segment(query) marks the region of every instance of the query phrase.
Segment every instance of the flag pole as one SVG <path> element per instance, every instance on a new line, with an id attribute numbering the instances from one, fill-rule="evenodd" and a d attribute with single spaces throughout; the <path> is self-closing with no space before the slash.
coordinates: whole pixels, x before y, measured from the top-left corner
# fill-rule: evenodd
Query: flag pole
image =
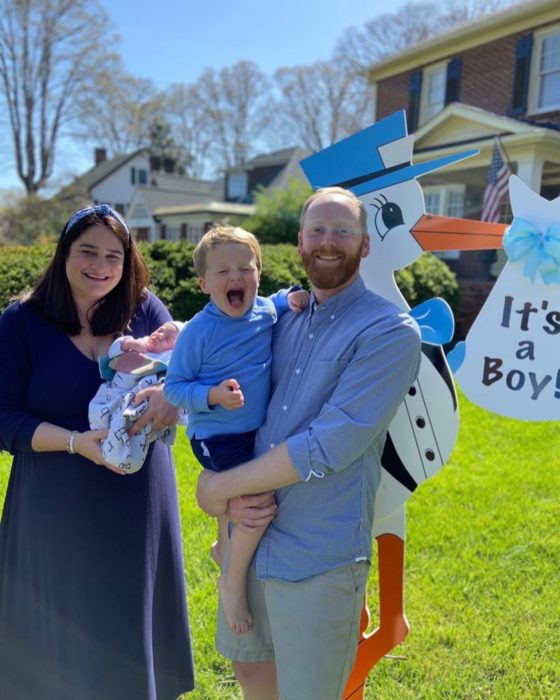
<path id="1" fill-rule="evenodd" d="M 495 135 L 495 139 L 496 139 L 507 164 L 511 174 L 514 172 L 511 161 L 510 160 L 500 135 L 496 134 L 498 135 Z"/>

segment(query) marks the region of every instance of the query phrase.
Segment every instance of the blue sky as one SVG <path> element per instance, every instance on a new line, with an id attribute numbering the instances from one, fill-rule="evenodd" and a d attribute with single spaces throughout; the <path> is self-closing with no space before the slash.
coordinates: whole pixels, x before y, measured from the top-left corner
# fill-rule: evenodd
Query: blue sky
<path id="1" fill-rule="evenodd" d="M 100 0 L 111 18 L 115 30 L 120 36 L 120 42 L 115 48 L 121 53 L 127 71 L 138 76 L 152 79 L 160 90 L 175 82 L 194 83 L 206 67 L 223 68 L 244 59 L 251 59 L 269 76 L 279 67 L 310 64 L 330 57 L 338 39 L 349 26 L 360 26 L 385 11 L 393 12 L 408 0 L 395 0 L 385 7 L 376 0 L 278 0 Z M 90 147 L 82 149 L 68 143 L 62 143 L 55 169 L 55 178 L 67 180 L 70 174 L 83 171 L 92 165 Z M 0 154 L 0 191 L 5 188 L 19 188 L 8 143 L 2 143 Z"/>

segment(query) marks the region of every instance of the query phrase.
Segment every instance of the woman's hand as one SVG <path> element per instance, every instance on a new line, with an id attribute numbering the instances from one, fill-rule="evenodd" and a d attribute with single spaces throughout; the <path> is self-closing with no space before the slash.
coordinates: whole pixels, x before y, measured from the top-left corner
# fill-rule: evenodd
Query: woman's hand
<path id="1" fill-rule="evenodd" d="M 154 433 L 163 430 L 176 423 L 179 417 L 179 409 L 168 402 L 163 393 L 163 384 L 159 384 L 145 388 L 137 393 L 134 400 L 135 407 L 144 401 L 148 400 L 148 408 L 131 427 L 128 432 L 130 436 L 134 435 L 141 431 L 147 424 L 151 422 L 151 428 Z"/>
<path id="2" fill-rule="evenodd" d="M 104 457 L 99 443 L 107 437 L 108 430 L 90 430 L 83 432 L 76 432 L 74 439 L 74 452 L 82 456 L 100 466 L 104 466 L 115 473 L 122 475 L 126 474 L 125 471 L 107 463 Z"/>
<path id="3" fill-rule="evenodd" d="M 263 529 L 274 519 L 277 508 L 273 491 L 265 493 L 238 497 L 230 500 L 228 504 L 227 514 L 229 518 L 238 528 L 247 532 L 253 532 L 254 530 Z"/>

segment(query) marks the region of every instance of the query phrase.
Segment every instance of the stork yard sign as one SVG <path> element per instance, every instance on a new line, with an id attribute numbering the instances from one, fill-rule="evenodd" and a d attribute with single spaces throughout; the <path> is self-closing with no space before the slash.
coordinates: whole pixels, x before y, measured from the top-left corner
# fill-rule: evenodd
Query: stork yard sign
<path id="1" fill-rule="evenodd" d="M 409 391 L 391 424 L 382 459 L 382 476 L 375 503 L 374 534 L 377 541 L 379 589 L 379 626 L 370 634 L 365 633 L 370 613 L 364 608 L 358 654 L 344 697 L 356 700 L 363 698 L 365 681 L 372 666 L 406 637 L 408 630 L 403 601 L 404 545 L 406 537 L 405 508 L 407 499 L 419 484 L 441 469 L 449 457 L 455 443 L 459 422 L 455 390 L 441 345 L 450 341 L 453 333 L 453 318 L 446 301 L 430 299 L 409 312 L 418 320 L 422 332 L 423 352 L 418 378 Z M 394 271 L 412 263 L 426 250 L 494 249 L 500 247 L 504 225 L 426 214 L 422 190 L 416 178 L 476 154 L 473 150 L 416 163 L 412 162 L 413 138 L 407 134 L 405 113 L 400 111 L 302 161 L 300 165 L 314 188 L 338 185 L 353 191 L 363 203 L 367 211 L 371 248 L 371 254 L 362 260 L 361 275 L 367 287 L 408 312 L 409 308 L 395 282 Z"/>
<path id="2" fill-rule="evenodd" d="M 548 201 L 536 194 L 516 176 L 511 176 L 509 183 L 513 221 L 504 238 L 504 248 L 509 259 L 468 334 L 465 343 L 459 343 L 448 356 L 449 363 L 465 394 L 472 402 L 495 413 L 514 418 L 537 421 L 560 419 L 560 355 L 557 350 L 560 331 L 560 198 Z"/>

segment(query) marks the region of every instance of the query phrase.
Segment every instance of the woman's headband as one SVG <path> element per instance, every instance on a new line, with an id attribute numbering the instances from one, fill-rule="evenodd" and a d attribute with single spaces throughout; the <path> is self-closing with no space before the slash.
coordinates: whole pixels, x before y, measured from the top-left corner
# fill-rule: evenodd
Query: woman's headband
<path id="1" fill-rule="evenodd" d="M 84 208 L 74 213 L 67 223 L 63 232 L 63 237 L 81 220 L 86 217 L 93 215 L 104 216 L 110 216 L 118 220 L 122 225 L 127 235 L 128 239 L 130 239 L 130 231 L 123 217 L 108 204 L 101 204 Z"/>

